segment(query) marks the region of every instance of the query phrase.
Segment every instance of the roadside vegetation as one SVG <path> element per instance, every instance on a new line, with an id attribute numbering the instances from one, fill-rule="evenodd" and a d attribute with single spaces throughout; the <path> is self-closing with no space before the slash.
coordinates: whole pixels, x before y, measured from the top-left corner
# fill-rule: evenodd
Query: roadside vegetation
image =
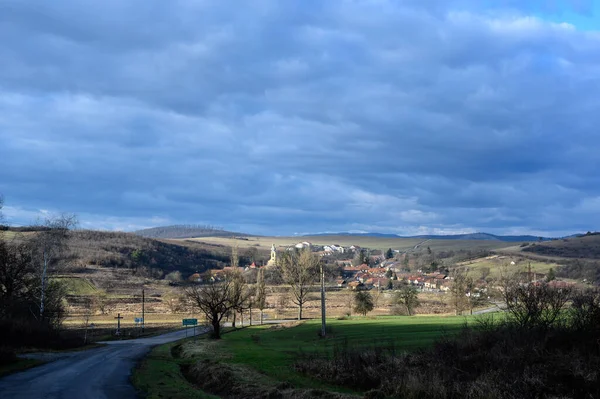
<path id="1" fill-rule="evenodd" d="M 525 284 L 511 278 L 504 281 L 508 312 L 479 316 L 461 316 L 438 317 L 433 316 L 345 317 L 327 320 L 327 338 L 320 337 L 320 321 L 310 320 L 279 326 L 255 326 L 228 332 L 218 341 L 208 336 L 162 347 L 136 371 L 135 381 L 150 381 L 148 367 L 162 368 L 166 374 L 187 381 L 183 391 L 194 385 L 204 393 L 226 398 L 259 397 L 287 397 L 448 398 L 599 397 L 600 393 L 600 349 L 597 344 L 600 337 L 600 293 L 594 290 L 582 291 L 560 290 L 546 284 Z M 138 383 L 138 387 L 151 391 L 150 397 L 195 397 L 169 391 L 168 384 Z"/>
<path id="2" fill-rule="evenodd" d="M 320 321 L 309 320 L 281 325 L 265 325 L 227 331 L 220 340 L 212 340 L 207 336 L 158 347 L 143 361 L 135 372 L 133 380 L 137 387 L 148 393 L 150 397 L 202 397 L 198 392 L 185 396 L 190 384 L 197 387 L 206 394 L 214 394 L 220 397 L 235 398 L 253 397 L 306 398 L 314 397 L 337 398 L 362 396 L 359 390 L 318 380 L 298 372 L 295 364 L 306 356 L 330 357 L 346 345 L 352 345 L 368 350 L 372 348 L 388 349 L 393 348 L 399 352 L 412 351 L 430 346 L 441 336 L 451 336 L 459 332 L 468 318 L 458 317 L 389 317 L 372 318 L 354 317 L 341 319 L 328 319 L 328 335 L 326 339 L 320 338 Z M 169 381 L 176 379 L 184 383 L 162 382 L 161 373 L 167 373 Z"/>

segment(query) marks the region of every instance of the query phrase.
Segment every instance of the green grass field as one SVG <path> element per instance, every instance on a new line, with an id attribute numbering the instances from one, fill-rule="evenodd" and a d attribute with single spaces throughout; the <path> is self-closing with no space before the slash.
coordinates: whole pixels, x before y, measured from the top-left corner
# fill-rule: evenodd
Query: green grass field
<path id="1" fill-rule="evenodd" d="M 67 290 L 68 294 L 75 295 L 94 295 L 98 293 L 98 289 L 88 280 L 84 278 L 79 277 L 61 276 L 53 277 L 52 280 L 59 282 L 65 286 Z"/>
<path id="2" fill-rule="evenodd" d="M 385 347 L 393 346 L 396 350 L 408 351 L 429 346 L 438 338 L 445 334 L 454 334 L 460 330 L 468 319 L 464 317 L 444 317 L 434 316 L 412 317 L 391 317 L 353 318 L 346 320 L 329 319 L 327 323 L 331 331 L 327 339 L 321 339 L 318 335 L 320 328 L 320 320 L 311 320 L 290 328 L 273 328 L 273 326 L 257 326 L 225 334 L 223 338 L 224 345 L 233 355 L 230 361 L 249 365 L 267 374 L 282 380 L 290 380 L 289 367 L 297 357 L 298 353 L 315 352 L 325 354 L 331 354 L 336 346 L 347 345 L 354 348 Z"/>
<path id="3" fill-rule="evenodd" d="M 300 389 L 321 389 L 346 393 L 353 393 L 342 387 L 333 387 L 296 373 L 292 365 L 302 356 L 310 353 L 325 356 L 346 345 L 351 348 L 393 347 L 396 352 L 411 351 L 432 345 L 434 341 L 442 336 L 456 334 L 468 322 L 474 321 L 474 317 L 439 316 L 405 317 L 389 316 L 390 317 L 364 318 L 360 317 L 344 320 L 328 319 L 329 334 L 326 339 L 319 338 L 320 321 L 310 320 L 298 324 L 292 323 L 287 326 L 270 325 L 256 326 L 228 332 L 218 342 L 204 338 L 183 341 L 180 357 L 173 354 L 174 343 L 157 347 L 135 372 L 133 380 L 137 387 L 148 393 L 149 398 L 169 397 L 176 398 L 206 398 L 210 396 L 199 390 L 194 390 L 181 374 L 181 369 L 203 359 L 217 360 L 239 373 L 241 379 L 264 385 L 271 388 L 283 382 L 287 382 Z"/>

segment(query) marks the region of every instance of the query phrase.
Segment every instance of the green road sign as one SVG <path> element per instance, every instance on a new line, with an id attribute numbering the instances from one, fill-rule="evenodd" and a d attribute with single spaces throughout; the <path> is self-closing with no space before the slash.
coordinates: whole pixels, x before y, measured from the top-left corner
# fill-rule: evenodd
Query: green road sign
<path id="1" fill-rule="evenodd" d="M 183 319 L 183 326 L 194 326 L 198 324 L 198 320 L 196 319 Z"/>

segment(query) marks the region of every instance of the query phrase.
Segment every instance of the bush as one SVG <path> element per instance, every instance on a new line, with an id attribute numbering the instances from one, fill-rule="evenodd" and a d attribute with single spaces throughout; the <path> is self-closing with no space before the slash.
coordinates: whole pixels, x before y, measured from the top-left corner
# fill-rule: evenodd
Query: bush
<path id="1" fill-rule="evenodd" d="M 502 399 L 568 397 L 600 397 L 600 293 L 596 291 L 586 291 L 573 295 L 573 306 L 569 312 L 570 317 L 564 319 L 559 323 L 524 324 L 514 320 L 496 322 L 490 317 L 486 317 L 474 328 L 465 328 L 459 336 L 440 340 L 430 349 L 408 354 L 396 354 L 394 348 L 354 348 L 346 343 L 335 347 L 333 357 L 314 355 L 306 355 L 295 363 L 295 370 L 330 383 L 353 388 L 380 397 L 425 398 L 479 398 Z"/>

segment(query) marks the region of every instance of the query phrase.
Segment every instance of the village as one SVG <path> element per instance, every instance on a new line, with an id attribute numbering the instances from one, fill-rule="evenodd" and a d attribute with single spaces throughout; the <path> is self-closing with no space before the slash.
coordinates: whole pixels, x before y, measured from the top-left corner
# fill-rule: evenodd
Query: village
<path id="1" fill-rule="evenodd" d="M 355 245 L 343 246 L 337 244 L 315 245 L 306 240 L 293 245 L 280 248 L 271 247 L 270 260 L 263 265 L 254 262 L 245 266 L 227 266 L 221 269 L 210 269 L 203 273 L 194 273 L 188 278 L 188 282 L 201 283 L 218 282 L 224 280 L 227 274 L 234 271 L 240 271 L 250 282 L 255 281 L 257 272 L 261 267 L 272 268 L 276 266 L 278 251 L 299 251 L 307 248 L 318 255 L 336 274 L 330 275 L 326 285 L 328 290 L 347 290 L 351 291 L 372 290 L 384 291 L 395 290 L 407 285 L 413 286 L 419 292 L 443 295 L 451 291 L 454 283 L 454 275 L 448 267 L 435 265 L 427 267 L 418 267 L 409 260 L 412 252 L 389 249 L 384 253 Z M 489 291 L 498 288 L 495 281 L 485 272 L 472 273 L 472 282 L 467 288 L 465 295 L 477 297 L 489 297 Z M 524 270 L 519 272 L 523 281 L 529 281 L 535 284 L 547 281 L 549 276 L 545 273 Z M 552 278 L 548 285 L 557 288 L 563 288 L 573 284 Z M 508 259 L 507 264 L 515 267 L 515 262 Z M 459 271 L 468 272 L 468 266 Z M 427 252 L 431 252 L 427 246 Z"/>

